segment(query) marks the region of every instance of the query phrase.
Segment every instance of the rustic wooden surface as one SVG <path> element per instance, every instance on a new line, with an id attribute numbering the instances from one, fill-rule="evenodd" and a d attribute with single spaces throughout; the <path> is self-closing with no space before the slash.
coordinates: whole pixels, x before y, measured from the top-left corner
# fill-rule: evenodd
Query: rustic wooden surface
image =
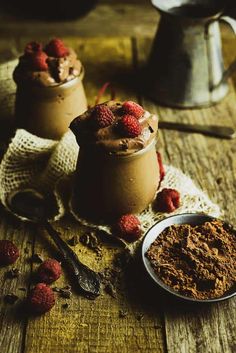
<path id="1" fill-rule="evenodd" d="M 76 19 L 64 21 L 56 21 L 48 22 L 44 20 L 29 18 L 19 18 L 0 9 L 0 37 L 8 38 L 17 34 L 20 36 L 30 35 L 32 37 L 43 35 L 50 36 L 55 36 L 76 35 L 85 37 L 89 37 L 94 35 L 99 36 L 116 36 L 117 34 L 124 35 L 152 35 L 156 29 L 156 23 L 159 16 L 156 10 L 152 6 L 150 1 L 146 0 L 99 0 L 95 10 L 90 12 L 84 17 Z"/>
<path id="2" fill-rule="evenodd" d="M 21 272 L 19 278 L 11 280 L 5 278 L 6 268 L 0 268 L 0 353 L 101 353 L 105 352 L 176 353 L 234 353 L 236 349 L 236 298 L 215 305 L 195 305 L 177 302 L 160 292 L 145 275 L 139 259 L 127 265 L 126 271 L 120 275 L 116 299 L 105 292 L 93 302 L 79 296 L 74 289 L 72 299 L 59 298 L 51 312 L 39 317 L 28 317 L 23 309 L 22 303 L 32 283 L 32 275 L 38 265 L 30 263 L 29 259 L 33 253 L 40 253 L 44 258 L 55 256 L 55 248 L 48 239 L 44 231 L 33 225 L 23 224 L 9 215 L 1 208 L 0 215 L 0 238 L 12 239 L 21 250 L 21 256 L 15 265 Z M 236 127 L 236 99 L 235 95 L 236 75 L 234 78 L 229 95 L 221 102 L 213 107 L 199 110 L 177 110 L 161 107 L 148 100 L 142 89 L 143 79 L 141 69 L 147 57 L 151 42 L 150 38 L 126 35 L 112 38 L 95 37 L 94 31 L 94 37 L 85 39 L 68 36 L 63 39 L 75 48 L 86 68 L 85 87 L 90 104 L 93 104 L 98 90 L 105 81 L 112 81 L 116 88 L 118 99 L 130 98 L 139 100 L 146 108 L 159 114 L 161 120 L 222 124 L 228 124 Z M 165 163 L 170 163 L 190 175 L 199 186 L 221 207 L 223 216 L 236 226 L 235 206 L 236 192 L 236 141 L 221 140 L 200 135 L 169 131 L 160 131 L 160 150 L 163 155 Z M 76 245 L 75 250 L 88 265 L 99 271 L 112 265 L 116 255 L 122 253 L 121 249 L 114 244 L 102 243 L 102 258 L 81 244 Z M 33 37 L 26 34 L 17 36 L 12 33 L 0 40 L 0 50 L 4 51 L 12 47 L 14 51 L 21 51 L 25 43 Z M 76 234 L 82 234 L 86 231 L 70 218 L 55 224 L 56 228 L 61 231 L 65 240 L 69 239 Z M 234 38 L 226 28 L 223 33 L 224 49 L 227 64 L 236 56 Z M 21 297 L 15 305 L 6 304 L 3 299 L 4 295 L 12 292 Z M 69 279 L 65 274 L 55 285 L 62 286 L 69 284 Z M 35 39 L 46 39 L 51 33 L 45 31 L 40 36 L 36 34 Z M 128 314 L 120 318 L 120 309 Z M 66 302 L 70 304 L 66 310 L 62 305 Z"/>

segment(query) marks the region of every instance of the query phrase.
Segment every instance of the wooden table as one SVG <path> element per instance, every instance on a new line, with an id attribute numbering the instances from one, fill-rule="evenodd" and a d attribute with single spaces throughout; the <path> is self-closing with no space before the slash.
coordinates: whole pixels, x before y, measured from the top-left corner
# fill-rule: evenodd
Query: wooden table
<path id="1" fill-rule="evenodd" d="M 0 213 L 0 237 L 14 241 L 21 250 L 21 256 L 15 265 L 21 272 L 20 277 L 10 280 L 5 277 L 6 268 L 0 268 L 0 309 L 0 353 L 100 353 L 104 352 L 177 353 L 236 353 L 236 298 L 215 305 L 195 305 L 178 302 L 160 292 L 144 273 L 140 260 L 131 261 L 117 276 L 116 293 L 106 291 L 94 301 L 87 300 L 74 291 L 71 299 L 58 298 L 56 305 L 51 312 L 39 317 L 28 317 L 22 309 L 22 302 L 30 288 L 33 274 L 38 265 L 29 261 L 30 257 L 35 253 L 40 254 L 45 258 L 55 256 L 55 249 L 43 231 L 32 225 L 24 224 L 10 216 L 2 209 Z M 148 110 L 158 113 L 161 120 L 198 123 L 227 124 L 236 127 L 236 108 L 235 89 L 236 79 L 232 82 L 230 92 L 224 100 L 213 107 L 199 110 L 178 110 L 161 107 L 150 101 L 137 88 L 137 84 L 142 85 L 133 74 L 136 69 L 142 66 L 147 57 L 151 41 L 149 37 L 127 35 L 112 38 L 98 37 L 77 38 L 73 36 L 64 37 L 66 43 L 74 47 L 86 68 L 85 85 L 89 103 L 93 105 L 97 92 L 104 82 L 112 81 L 116 87 L 117 98 L 122 100 L 128 98 L 139 100 Z M 236 145 L 234 140 L 221 140 L 200 135 L 161 130 L 160 134 L 161 150 L 165 163 L 174 165 L 192 177 L 201 188 L 208 193 L 212 200 L 220 205 L 224 218 L 236 225 L 235 207 L 236 191 Z M 82 258 L 84 262 L 98 271 L 111 267 L 116 256 L 124 251 L 114 244 L 102 243 L 102 257 L 80 243 L 73 248 Z M 87 230 L 68 218 L 54 225 L 66 240 L 77 234 L 84 234 Z M 20 52 L 24 45 L 32 37 L 11 35 L 1 38 L 1 50 L 12 47 Z M 226 62 L 231 61 L 236 53 L 235 46 L 230 33 L 226 29 L 223 34 Z M 16 293 L 20 298 L 14 306 L 4 303 L 3 296 L 9 293 Z M 64 274 L 55 284 L 60 287 L 67 285 L 70 279 Z M 37 35 L 35 39 L 46 40 L 47 36 L 41 38 Z M 69 304 L 67 309 L 65 303 Z"/>

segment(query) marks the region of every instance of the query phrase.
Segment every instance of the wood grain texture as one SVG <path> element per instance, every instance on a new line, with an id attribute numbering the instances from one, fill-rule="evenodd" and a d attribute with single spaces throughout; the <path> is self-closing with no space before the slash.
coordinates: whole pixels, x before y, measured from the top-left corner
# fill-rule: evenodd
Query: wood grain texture
<path id="1" fill-rule="evenodd" d="M 128 352 L 136 351 L 141 352 L 163 352 L 163 347 L 160 314 L 156 311 L 149 310 L 145 309 L 141 303 L 132 300 L 126 295 L 130 292 L 125 287 L 125 283 L 121 280 L 120 288 L 117 292 L 117 298 L 113 298 L 106 293 L 102 295 L 94 301 L 90 301 L 78 295 L 75 287 L 71 300 L 58 298 L 56 305 L 50 313 L 40 317 L 30 319 L 27 328 L 25 347 L 25 352 L 29 353 L 54 352 L 87 352 Z M 111 265 L 114 254 L 118 252 L 103 245 L 103 259 L 96 258 L 95 254 L 78 244 L 75 249 L 76 253 L 79 255 L 83 262 L 91 266 L 94 270 L 99 270 Z M 52 248 L 40 240 L 43 236 L 42 232 L 36 246 L 36 251 L 45 256 L 45 258 L 52 255 Z M 74 234 L 81 234 L 81 230 L 78 225 L 70 222 L 70 229 L 65 232 L 65 224 L 61 229 L 63 232 L 63 238 L 68 239 Z M 55 284 L 58 286 L 63 286 L 70 283 L 68 277 L 63 277 Z M 119 310 L 127 311 L 127 316 L 123 318 L 119 317 Z M 140 312 L 145 316 L 140 322 L 138 316 Z M 61 307 L 65 302 L 69 303 L 68 309 Z"/>
<path id="2" fill-rule="evenodd" d="M 152 35 L 154 34 L 159 16 L 157 12 L 148 1 L 142 2 L 140 1 L 134 4 L 129 2 L 119 1 L 104 3 L 99 1 L 97 7 L 83 17 L 75 20 L 67 21 L 55 21 L 35 20 L 17 17 L 3 12 L 0 13 L 0 37 L 8 38 L 17 35 L 21 37 L 31 35 L 31 38 L 42 35 L 51 36 L 71 36 L 86 37 L 97 36 L 138 35 Z"/>
<path id="3" fill-rule="evenodd" d="M 116 299 L 105 292 L 94 301 L 90 301 L 78 295 L 74 289 L 72 300 L 67 300 L 69 304 L 69 309 L 63 309 L 62 304 L 67 302 L 59 297 L 55 309 L 41 317 L 30 318 L 27 327 L 25 346 L 25 353 L 39 353 L 44 352 L 51 353 L 55 352 L 60 353 L 64 352 L 71 353 L 76 352 L 87 353 L 119 352 L 126 353 L 135 351 L 140 352 L 164 353 L 164 342 L 162 322 L 163 315 L 161 307 L 155 304 L 154 297 L 151 302 L 149 293 L 145 291 L 139 278 L 132 274 L 127 278 L 120 278 Z M 129 87 L 128 80 L 133 71 L 132 44 L 130 38 L 108 39 L 89 39 L 85 41 L 74 39 L 65 38 L 66 42 L 77 50 L 82 61 L 86 67 L 85 87 L 90 105 L 94 104 L 95 98 L 100 87 L 107 81 L 112 81 L 115 85 L 118 100 L 135 94 Z M 103 257 L 99 258 L 93 252 L 86 249 L 82 244 L 75 246 L 75 250 L 85 264 L 90 265 L 95 271 L 100 271 L 112 265 L 115 256 L 120 250 L 112 249 L 109 245 L 103 244 Z M 45 258 L 54 256 L 53 247 L 44 233 L 40 231 L 36 237 L 35 252 L 42 254 Z M 61 230 L 64 239 L 69 239 L 74 235 L 82 234 L 85 230 L 80 228 L 77 224 L 70 221 L 68 230 L 61 222 L 56 226 Z M 63 278 L 56 282 L 57 287 L 68 284 L 68 277 Z M 19 42 L 19 50 L 27 41 L 26 37 Z M 127 316 L 119 318 L 119 310 L 127 312 Z M 109 99 L 109 92 L 103 98 L 103 100 Z"/>
<path id="4" fill-rule="evenodd" d="M 236 322 L 235 299 L 209 306 L 195 306 L 184 303 L 178 303 L 160 292 L 145 275 L 139 258 L 135 261 L 128 264 L 123 275 L 119 279 L 116 299 L 105 292 L 95 301 L 90 301 L 80 296 L 74 288 L 71 300 L 58 298 L 56 305 L 50 313 L 40 317 L 25 317 L 18 306 L 10 306 L 3 303 L 3 296 L 8 293 L 18 291 L 18 287 L 26 287 L 34 282 L 29 279 L 32 267 L 27 260 L 32 252 L 39 253 L 46 258 L 57 256 L 56 249 L 43 230 L 33 226 L 22 225 L 1 211 L 0 230 L 1 238 L 13 239 L 19 246 L 23 254 L 16 264 L 23 274 L 12 281 L 3 279 L 5 268 L 0 269 L 1 282 L 0 325 L 0 341 L 1 353 L 85 353 L 121 352 L 160 353 L 164 352 L 173 353 L 232 353 L 236 351 Z M 194 122 L 201 123 L 228 124 L 236 127 L 236 105 L 235 94 L 236 76 L 233 77 L 230 93 L 225 99 L 214 107 L 198 110 L 180 110 L 161 107 L 150 101 L 143 90 L 145 78 L 140 70 L 147 58 L 151 43 L 151 39 L 145 38 L 137 40 L 128 37 L 110 38 L 91 38 L 81 39 L 65 36 L 65 41 L 77 50 L 86 70 L 84 83 L 90 105 L 93 104 L 99 88 L 107 81 L 112 81 L 117 90 L 117 99 L 139 99 L 149 111 L 157 112 L 161 120 Z M 236 183 L 235 140 L 229 141 L 205 137 L 201 135 L 162 130 L 160 134 L 160 150 L 163 154 L 165 163 L 171 163 L 191 176 L 198 185 L 208 193 L 211 198 L 221 206 L 223 217 L 236 225 L 235 211 Z M 122 250 L 109 243 L 103 242 L 101 258 L 81 244 L 76 245 L 74 249 L 84 262 L 99 272 L 112 264 L 115 258 Z M 54 225 L 60 231 L 66 241 L 76 234 L 83 234 L 87 229 L 81 227 L 70 218 Z M 227 62 L 231 61 L 236 54 L 233 38 L 226 28 L 223 33 L 225 57 Z M 4 50 L 12 46 L 20 52 L 27 41 L 33 39 L 31 34 L 27 37 L 13 38 L 9 45 L 6 39 L 0 40 L 0 50 Z M 66 273 L 54 284 L 61 287 L 71 282 Z M 45 40 L 51 33 L 50 27 L 48 32 L 38 33 L 35 39 Z M 119 310 L 127 312 L 126 316 L 120 317 Z M 33 264 L 32 273 L 36 272 L 38 264 Z M 66 310 L 62 305 L 66 302 L 70 304 Z M 23 301 L 25 293 L 18 292 Z M 35 244 L 27 243 L 35 238 Z M 104 100 L 110 97 L 106 94 Z"/>
<path id="5" fill-rule="evenodd" d="M 13 241 L 20 250 L 20 257 L 15 264 L 7 266 L 0 267 L 0 281 L 1 285 L 0 290 L 0 345 L 2 353 L 20 353 L 23 348 L 24 350 L 24 338 L 26 325 L 28 319 L 24 312 L 24 301 L 27 295 L 29 279 L 31 274 L 31 264 L 30 260 L 32 253 L 34 239 L 34 235 L 30 226 L 22 224 L 8 215 L 1 208 L 0 213 L 0 239 L 7 239 Z M 6 303 L 4 299 L 7 294 L 14 294 L 19 297 L 18 301 L 13 305 Z M 19 277 L 17 278 L 11 279 L 7 277 L 7 272 L 13 268 L 17 268 L 20 272 Z"/>
<path id="6" fill-rule="evenodd" d="M 164 155 L 164 161 L 181 169 L 193 179 L 221 208 L 223 218 L 231 222 L 236 226 L 235 205 L 236 166 L 235 161 L 235 151 L 236 147 L 235 140 L 221 140 L 200 135 L 173 131 L 163 130 L 160 134 L 161 151 Z M 165 307 L 165 322 L 167 345 L 167 349 L 169 353 L 179 352 L 184 353 L 219 353 L 223 351 L 231 353 L 235 352 L 236 346 L 236 316 L 235 311 L 236 299 L 234 298 L 226 302 L 210 306 L 199 306 L 174 303 Z M 234 85 L 234 79 L 230 86 L 230 92 L 222 102 L 210 108 L 195 110 L 180 110 L 167 108 L 155 105 L 144 96 L 142 100 L 146 108 L 157 113 L 162 120 L 206 124 L 230 125 L 236 128 L 236 99 Z M 224 47 L 226 66 L 236 55 L 236 51 L 232 46 L 233 42 L 226 29 L 223 33 Z M 138 63 L 142 66 L 150 49 L 150 40 L 137 40 Z"/>

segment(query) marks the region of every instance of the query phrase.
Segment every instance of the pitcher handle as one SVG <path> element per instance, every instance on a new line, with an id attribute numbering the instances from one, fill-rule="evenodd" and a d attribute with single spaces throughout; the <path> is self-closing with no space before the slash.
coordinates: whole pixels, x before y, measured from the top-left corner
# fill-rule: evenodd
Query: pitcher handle
<path id="1" fill-rule="evenodd" d="M 220 82 L 217 86 L 221 84 L 222 82 L 227 80 L 236 69 L 236 59 L 235 59 L 224 72 L 222 78 Z M 219 19 L 219 21 L 223 21 L 222 22 L 227 24 L 230 26 L 236 36 L 236 20 L 228 16 L 221 16 Z"/>

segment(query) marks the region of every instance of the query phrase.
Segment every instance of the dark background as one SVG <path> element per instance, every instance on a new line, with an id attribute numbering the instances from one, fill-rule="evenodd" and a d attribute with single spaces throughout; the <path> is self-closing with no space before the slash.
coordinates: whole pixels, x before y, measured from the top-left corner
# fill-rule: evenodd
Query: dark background
<path id="1" fill-rule="evenodd" d="M 50 37 L 59 36 L 57 37 L 76 36 L 82 37 L 105 36 L 109 37 L 124 36 L 148 36 L 153 37 L 156 30 L 159 18 L 159 14 L 152 5 L 150 0 L 47 0 L 30 1 L 26 0 L 0 0 L 0 38 L 7 41 L 14 37 L 27 37 L 31 38 Z M 234 16 L 236 13 L 236 0 L 229 0 L 230 4 L 228 12 Z M 227 0 L 222 2 L 227 5 Z M 166 0 L 162 0 L 164 4 Z"/>
<path id="2" fill-rule="evenodd" d="M 159 15 L 149 0 L 62 0 L 39 0 L 39 2 L 24 0 L 2 0 L 0 3 L 0 37 L 4 39 L 15 37 L 25 37 L 38 38 L 42 36 L 60 36 L 64 37 L 69 36 L 76 36 L 85 37 L 97 36 L 138 35 L 154 35 Z"/>

